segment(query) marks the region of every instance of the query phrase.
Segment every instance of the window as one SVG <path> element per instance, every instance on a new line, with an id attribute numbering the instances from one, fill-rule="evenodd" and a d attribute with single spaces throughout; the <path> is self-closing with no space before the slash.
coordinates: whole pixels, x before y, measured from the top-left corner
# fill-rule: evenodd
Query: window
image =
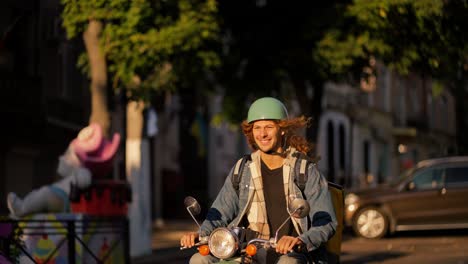
<path id="1" fill-rule="evenodd" d="M 433 168 L 422 171 L 415 176 L 409 186 L 410 189 L 422 190 L 435 189 L 435 188 L 442 187 L 442 169 L 438 168 Z"/>
<path id="2" fill-rule="evenodd" d="M 344 171 L 345 169 L 345 152 L 346 148 L 345 135 L 345 129 L 343 125 L 344 124 L 340 124 L 338 129 L 339 137 L 339 169 Z"/>
<path id="3" fill-rule="evenodd" d="M 334 132 L 334 128 L 333 124 L 330 120 L 327 125 L 327 138 L 328 148 L 327 153 L 328 151 L 327 160 L 328 170 L 327 177 L 329 181 L 334 182 L 335 178 L 335 149 Z"/>
<path id="4" fill-rule="evenodd" d="M 439 122 L 440 127 L 438 128 L 441 128 L 445 130 L 448 130 L 450 126 L 449 124 L 450 124 L 449 120 L 450 120 L 448 108 L 448 100 L 446 96 L 444 94 L 440 99 L 440 108 L 436 110 L 440 112 L 440 124 Z"/>
<path id="5" fill-rule="evenodd" d="M 453 186 L 461 186 L 459 185 L 467 186 L 468 184 L 468 167 L 453 167 L 451 168 L 447 168 L 446 171 L 446 184 L 448 187 Z"/>
<path id="6" fill-rule="evenodd" d="M 406 94 L 407 90 L 403 81 L 401 77 L 396 76 L 395 79 L 395 90 L 394 94 L 393 107 L 394 115 L 396 123 L 395 125 L 398 126 L 404 126 L 406 123 L 406 101 L 405 101 L 407 97 Z"/>
<path id="7" fill-rule="evenodd" d="M 415 117 L 419 116 L 420 112 L 421 112 L 420 99 L 417 83 L 416 81 L 412 80 L 410 84 L 409 94 L 410 98 L 410 106 L 411 112 Z"/>
<path id="8" fill-rule="evenodd" d="M 370 171 L 370 162 L 371 164 L 370 157 L 371 157 L 370 152 L 370 145 L 369 141 L 365 140 L 363 143 L 363 163 L 364 171 L 367 175 Z"/>

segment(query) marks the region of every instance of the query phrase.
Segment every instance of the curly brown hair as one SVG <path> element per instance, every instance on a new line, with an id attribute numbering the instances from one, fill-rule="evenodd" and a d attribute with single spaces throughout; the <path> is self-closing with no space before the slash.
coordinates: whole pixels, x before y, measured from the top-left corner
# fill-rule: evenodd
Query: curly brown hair
<path id="1" fill-rule="evenodd" d="M 279 125 L 280 129 L 285 132 L 285 137 L 282 139 L 286 139 L 285 147 L 290 146 L 295 148 L 306 155 L 313 150 L 313 144 L 307 141 L 307 139 L 302 136 L 298 135 L 298 130 L 302 128 L 310 126 L 311 119 L 304 116 L 294 118 L 281 120 L 272 120 Z M 241 125 L 242 130 L 247 140 L 249 147 L 253 150 L 257 150 L 258 148 L 255 142 L 252 131 L 253 127 L 253 123 L 248 123 L 245 119 Z"/>

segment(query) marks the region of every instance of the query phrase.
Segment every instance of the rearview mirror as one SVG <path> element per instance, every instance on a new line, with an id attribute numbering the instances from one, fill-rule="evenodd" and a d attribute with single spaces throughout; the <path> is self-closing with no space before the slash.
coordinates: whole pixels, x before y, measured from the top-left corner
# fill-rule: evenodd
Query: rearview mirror
<path id="1" fill-rule="evenodd" d="M 289 212 L 292 217 L 298 218 L 302 218 L 306 217 L 309 213 L 310 209 L 309 203 L 305 200 L 304 199 L 296 198 L 289 204 Z"/>
<path id="2" fill-rule="evenodd" d="M 191 214 L 196 215 L 200 214 L 201 210 L 200 204 L 198 203 L 196 199 L 190 196 L 187 196 L 184 200 L 184 204 L 187 209 Z"/>

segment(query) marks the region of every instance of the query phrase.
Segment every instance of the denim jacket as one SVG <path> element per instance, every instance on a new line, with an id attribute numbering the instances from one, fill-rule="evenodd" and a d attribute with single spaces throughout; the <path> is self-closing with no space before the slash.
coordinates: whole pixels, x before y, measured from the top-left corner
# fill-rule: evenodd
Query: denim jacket
<path id="1" fill-rule="evenodd" d="M 293 219 L 293 223 L 300 239 L 306 244 L 309 251 L 317 249 L 331 238 L 335 232 L 337 223 L 333 206 L 328 188 L 328 184 L 325 178 L 318 170 L 314 164 L 310 163 L 307 169 L 308 177 L 303 193 L 294 182 L 295 172 L 294 168 L 295 160 L 300 154 L 294 148 L 290 148 L 289 153 L 285 159 L 283 165 L 283 174 L 289 175 L 289 196 L 293 195 L 305 199 L 309 202 L 310 208 L 309 219 L 312 226 L 308 226 L 308 218 Z M 236 192 L 231 181 L 233 173 L 234 166 L 225 181 L 223 186 L 208 212 L 206 219 L 202 224 L 199 232 L 200 236 L 208 236 L 216 227 L 237 226 L 248 212 L 255 191 L 251 179 L 251 170 L 255 169 L 260 173 L 260 153 L 257 151 L 251 154 L 252 160 L 247 162 L 243 169 L 242 176 L 239 185 L 239 196 Z"/>

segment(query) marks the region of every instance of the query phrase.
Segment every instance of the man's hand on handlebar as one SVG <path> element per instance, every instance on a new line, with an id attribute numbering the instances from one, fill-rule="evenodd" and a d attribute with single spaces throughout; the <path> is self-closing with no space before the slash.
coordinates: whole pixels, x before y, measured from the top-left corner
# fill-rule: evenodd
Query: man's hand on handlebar
<path id="1" fill-rule="evenodd" d="M 276 247 L 276 252 L 282 254 L 286 254 L 293 251 L 295 246 L 297 246 L 303 244 L 303 242 L 297 237 L 288 236 L 284 236 L 277 242 Z"/>
<path id="2" fill-rule="evenodd" d="M 199 236 L 198 232 L 189 232 L 185 234 L 184 234 L 181 239 L 180 242 L 181 247 L 190 248 L 194 246 L 196 240 L 199 240 Z"/>

